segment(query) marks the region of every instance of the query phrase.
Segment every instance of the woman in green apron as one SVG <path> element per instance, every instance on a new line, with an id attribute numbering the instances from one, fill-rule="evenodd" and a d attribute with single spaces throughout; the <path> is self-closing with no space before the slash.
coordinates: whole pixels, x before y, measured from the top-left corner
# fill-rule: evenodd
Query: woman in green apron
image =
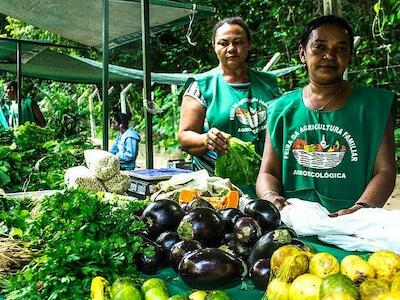
<path id="1" fill-rule="evenodd" d="M 353 33 L 351 27 L 341 18 L 334 16 L 323 16 L 312 21 L 308 24 L 300 40 L 299 51 L 300 60 L 306 65 L 310 82 L 301 89 L 286 94 L 277 100 L 268 107 L 268 129 L 262 163 L 257 181 L 256 190 L 259 197 L 271 201 L 280 209 L 287 204 L 286 199 L 292 197 L 319 202 L 331 212 L 331 217 L 351 213 L 363 207 L 382 207 L 394 189 L 396 172 L 394 154 L 393 120 L 391 116 L 392 106 L 394 102 L 394 93 L 386 90 L 358 85 L 343 80 L 343 75 L 350 62 L 353 43 Z"/>
<path id="2" fill-rule="evenodd" d="M 255 144 L 257 151 L 261 156 L 264 144 L 266 124 L 266 107 L 268 102 L 280 95 L 276 80 L 272 75 L 250 69 L 246 63 L 251 45 L 250 32 L 247 26 L 241 18 L 233 17 L 222 20 L 215 25 L 212 36 L 212 43 L 219 62 L 218 66 L 195 80 L 191 79 L 186 83 L 188 87 L 183 97 L 181 112 L 180 127 L 178 136 L 181 148 L 193 156 L 194 170 L 205 169 L 213 176 L 214 172 L 215 162 L 219 155 L 227 153 L 227 136 L 231 135 L 246 141 L 250 141 Z"/>

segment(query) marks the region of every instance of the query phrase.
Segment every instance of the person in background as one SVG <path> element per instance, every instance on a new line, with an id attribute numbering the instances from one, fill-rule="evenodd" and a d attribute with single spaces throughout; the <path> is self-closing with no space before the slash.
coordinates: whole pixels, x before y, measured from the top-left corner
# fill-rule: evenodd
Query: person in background
<path id="1" fill-rule="evenodd" d="M 247 61 L 251 45 L 250 29 L 240 17 L 231 17 L 219 21 L 214 27 L 212 34 L 212 43 L 219 62 L 218 66 L 210 71 L 204 73 L 202 77 L 196 79 L 190 78 L 186 84 L 187 88 L 183 96 L 178 137 L 181 149 L 193 156 L 193 170 L 205 169 L 212 175 L 214 174 L 215 164 L 218 155 L 228 153 L 227 139 L 229 135 L 254 143 L 257 152 L 262 155 L 264 145 L 266 124 L 266 108 L 268 102 L 280 95 L 280 92 L 275 77 L 267 73 L 253 70 L 248 67 Z"/>
<path id="2" fill-rule="evenodd" d="M 36 124 L 41 127 L 46 127 L 46 122 L 40 109 L 37 103 L 33 100 L 28 97 L 22 97 L 22 124 L 29 121 Z M 16 94 L 17 96 L 17 82 L 15 81 L 7 82 L 5 91 L 8 97 L 11 101 L 9 120 L 9 125 L 13 127 L 18 127 L 18 104 Z"/>
<path id="3" fill-rule="evenodd" d="M 139 148 L 139 143 L 141 139 L 140 135 L 133 128 L 129 127 L 130 116 L 123 113 L 115 112 L 112 117 L 111 124 L 112 128 L 118 131 L 118 133 L 110 152 L 116 155 L 120 162 L 121 170 L 131 170 L 135 169 L 136 163 L 136 159 L 138 154 Z"/>
<path id="4" fill-rule="evenodd" d="M 304 200 L 318 202 L 330 211 L 332 217 L 348 214 L 364 207 L 383 207 L 394 188 L 396 172 L 395 161 L 395 147 L 392 116 L 395 94 L 386 90 L 359 85 L 343 80 L 343 74 L 349 65 L 353 48 L 353 31 L 344 19 L 332 15 L 320 17 L 312 21 L 306 26 L 299 43 L 299 57 L 307 67 L 309 83 L 301 89 L 286 94 L 272 103 L 268 108 L 268 127 L 262 163 L 256 185 L 256 190 L 259 197 L 272 202 L 280 209 L 287 205 L 287 198 L 299 198 Z"/>
<path id="5" fill-rule="evenodd" d="M 6 104 L 2 101 L 5 99 L 1 99 L 0 102 L 0 131 L 3 130 L 5 130 L 9 128 L 7 114 L 7 107 L 3 104 Z"/>

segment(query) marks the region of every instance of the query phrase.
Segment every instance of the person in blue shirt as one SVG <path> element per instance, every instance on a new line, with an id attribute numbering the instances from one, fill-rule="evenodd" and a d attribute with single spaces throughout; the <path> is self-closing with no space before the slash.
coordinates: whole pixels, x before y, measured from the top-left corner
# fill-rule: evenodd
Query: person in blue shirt
<path id="1" fill-rule="evenodd" d="M 111 125 L 113 129 L 118 130 L 118 133 L 110 152 L 116 155 L 120 162 L 121 170 L 131 170 L 135 169 L 136 163 L 136 159 L 138 154 L 139 148 L 139 143 L 141 139 L 140 135 L 133 128 L 129 127 L 129 123 L 130 117 L 126 114 L 118 112 L 114 113 L 111 121 Z"/>

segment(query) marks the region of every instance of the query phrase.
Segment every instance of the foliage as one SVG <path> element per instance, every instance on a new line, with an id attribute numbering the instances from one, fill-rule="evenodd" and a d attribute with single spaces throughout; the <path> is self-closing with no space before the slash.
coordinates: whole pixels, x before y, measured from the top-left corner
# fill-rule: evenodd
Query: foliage
<path id="1" fill-rule="evenodd" d="M 27 190 L 59 189 L 64 186 L 64 172 L 68 168 L 82 164 L 84 159 L 83 152 L 86 149 L 93 148 L 91 144 L 87 142 L 85 137 L 79 136 L 71 136 L 67 139 L 59 141 L 54 140 L 54 130 L 48 127 L 43 128 L 31 123 L 26 123 L 17 128 L 14 139 L 8 138 L 8 145 L 0 146 L 0 187 L 4 189 L 8 192 L 14 192 Z"/>
<path id="2" fill-rule="evenodd" d="M 31 216 L 29 211 L 32 209 L 32 202 L 28 199 L 24 198 L 16 200 L 16 199 L 4 197 L 0 196 L 0 236 L 7 236 L 10 238 L 22 238 L 24 232 L 28 227 L 27 221 Z"/>
<path id="3" fill-rule="evenodd" d="M 400 128 L 396 128 L 394 133 L 396 146 L 396 150 L 395 154 L 396 156 L 396 160 L 397 170 L 400 170 Z"/>
<path id="4" fill-rule="evenodd" d="M 62 85 L 53 83 L 53 84 L 42 83 L 40 95 L 42 96 L 45 103 L 45 118 L 49 126 L 54 129 L 56 138 L 61 139 L 71 136 L 79 135 L 88 136 L 89 124 L 89 112 L 88 107 L 81 104 L 78 99 L 79 97 L 79 93 L 83 93 L 83 90 L 78 88 L 74 89 L 70 88 L 69 89 Z"/>
<path id="5" fill-rule="evenodd" d="M 32 247 L 38 247 L 42 250 L 40 256 L 33 260 L 29 266 L 8 280 L 6 290 L 8 299 L 87 299 L 90 292 L 90 282 L 93 277 L 99 275 L 114 280 L 120 276 L 133 276 L 137 274 L 134 259 L 135 253 L 146 250 L 142 248 L 142 239 L 133 232 L 145 229 L 145 224 L 135 218 L 134 214 L 144 208 L 146 201 L 126 200 L 104 200 L 102 196 L 85 192 L 80 190 L 67 190 L 43 199 L 39 210 L 26 234 L 25 239 L 30 241 Z"/>

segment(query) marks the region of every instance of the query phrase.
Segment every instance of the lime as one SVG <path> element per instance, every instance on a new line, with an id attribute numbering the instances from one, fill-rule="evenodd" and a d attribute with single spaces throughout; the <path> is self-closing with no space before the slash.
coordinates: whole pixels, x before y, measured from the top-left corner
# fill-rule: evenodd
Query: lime
<path id="1" fill-rule="evenodd" d="M 208 300 L 231 300 L 230 296 L 225 292 L 220 290 L 216 290 L 208 293 L 205 299 Z"/>
<path id="2" fill-rule="evenodd" d="M 187 300 L 188 298 L 184 295 L 174 295 L 170 297 L 169 296 L 168 300 Z"/>
<path id="3" fill-rule="evenodd" d="M 134 300 L 142 300 L 142 296 L 140 292 L 136 287 L 132 286 L 121 286 L 121 288 L 117 291 L 114 290 L 114 292 L 112 298 L 114 300 L 123 300 L 127 299 Z"/>
<path id="4" fill-rule="evenodd" d="M 150 288 L 145 294 L 145 300 L 168 300 L 169 297 L 168 293 L 165 288 L 161 287 L 152 287 L 154 288 Z"/>
<path id="5" fill-rule="evenodd" d="M 148 290 L 155 287 L 159 287 L 164 288 L 167 292 L 167 288 L 165 283 L 162 279 L 158 278 L 152 278 L 148 279 L 142 284 L 141 289 L 142 293 L 145 294 L 146 294 Z"/>
<path id="6" fill-rule="evenodd" d="M 206 291 L 198 290 L 189 295 L 189 300 L 205 300 L 205 299 L 207 295 Z"/>

